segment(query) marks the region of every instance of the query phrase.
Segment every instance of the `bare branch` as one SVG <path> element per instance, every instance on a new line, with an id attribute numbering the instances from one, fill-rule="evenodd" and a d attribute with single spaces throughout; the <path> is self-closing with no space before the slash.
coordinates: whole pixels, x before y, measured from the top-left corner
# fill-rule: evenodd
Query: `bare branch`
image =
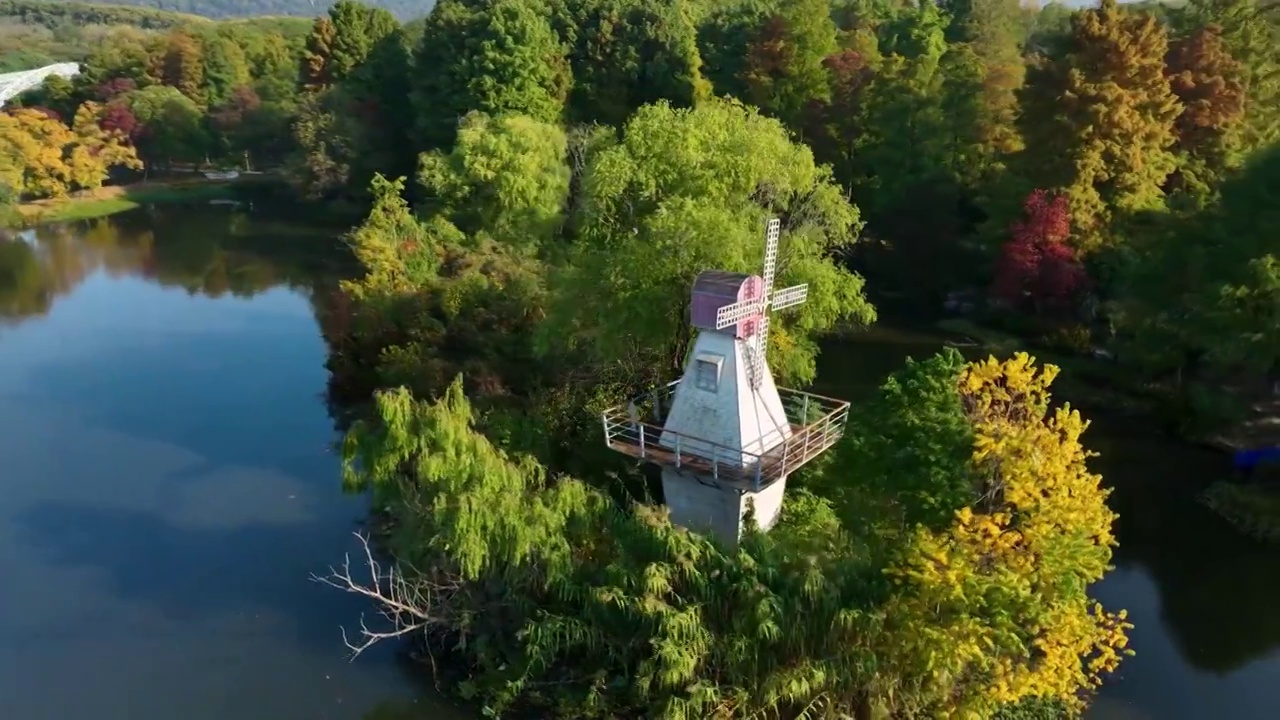
<path id="1" fill-rule="evenodd" d="M 451 609 L 455 607 L 454 597 L 464 589 L 460 580 L 446 577 L 441 573 L 428 575 L 405 563 L 381 563 L 376 558 L 367 536 L 357 532 L 364 554 L 364 561 L 369 577 L 365 583 L 355 579 L 351 567 L 350 555 L 346 555 L 339 569 L 331 567 L 328 575 L 312 575 L 312 580 L 351 593 L 363 596 L 373 601 L 387 628 L 375 631 L 361 615 L 359 635 L 351 639 L 346 629 L 342 629 L 343 640 L 353 659 L 371 646 L 383 640 L 398 638 L 425 631 L 433 626 L 451 626 Z"/>

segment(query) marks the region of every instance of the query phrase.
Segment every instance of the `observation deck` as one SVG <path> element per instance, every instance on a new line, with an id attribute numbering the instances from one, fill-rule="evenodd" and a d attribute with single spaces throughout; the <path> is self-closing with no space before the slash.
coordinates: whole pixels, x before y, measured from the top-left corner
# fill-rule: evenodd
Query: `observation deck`
<path id="1" fill-rule="evenodd" d="M 630 402 L 609 408 L 602 415 L 606 444 L 610 449 L 643 461 L 684 470 L 710 478 L 719 485 L 757 492 L 792 473 L 834 445 L 843 435 L 849 407 L 849 402 L 780 387 L 778 393 L 792 433 L 762 453 L 754 453 L 663 428 L 676 390 L 681 381 L 677 380 L 634 398 Z"/>

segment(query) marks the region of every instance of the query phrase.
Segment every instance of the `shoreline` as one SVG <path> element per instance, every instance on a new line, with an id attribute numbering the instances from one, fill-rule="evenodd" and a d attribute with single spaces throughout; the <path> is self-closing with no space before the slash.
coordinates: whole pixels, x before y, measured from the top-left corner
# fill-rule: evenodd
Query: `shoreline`
<path id="1" fill-rule="evenodd" d="M 246 176 L 233 179 L 209 179 L 202 176 L 170 177 L 122 185 L 111 185 L 58 198 L 34 200 L 16 205 L 16 228 L 29 228 L 41 224 L 101 218 L 134 209 L 147 204 L 224 199 L 234 199 L 238 187 L 265 182 L 276 182 L 276 177 L 268 175 Z"/>
<path id="2" fill-rule="evenodd" d="M 976 346 L 1002 355 L 1024 348 L 1040 361 L 1057 365 L 1064 371 L 1055 384 L 1062 384 L 1062 397 L 1075 406 L 1097 406 L 1143 418 L 1159 420 L 1159 393 L 1111 363 L 1085 357 L 1071 356 L 1037 347 L 1028 347 L 1026 340 L 961 319 L 939 321 L 934 327 L 945 332 L 967 338 Z M 1233 526 L 1238 532 L 1264 543 L 1280 543 L 1280 485 L 1241 482 L 1237 479 L 1216 479 L 1208 482 L 1197 498 L 1199 502 Z M 1231 471 L 1231 455 L 1245 446 L 1242 438 L 1250 425 L 1246 422 L 1210 434 L 1169 431 L 1170 436 L 1183 443 L 1207 448 L 1222 454 L 1225 478 Z"/>

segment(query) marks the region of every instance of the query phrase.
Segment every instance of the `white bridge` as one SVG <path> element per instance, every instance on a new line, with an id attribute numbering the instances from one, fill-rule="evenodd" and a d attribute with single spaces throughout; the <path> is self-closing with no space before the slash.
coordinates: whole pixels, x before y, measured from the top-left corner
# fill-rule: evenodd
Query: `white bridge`
<path id="1" fill-rule="evenodd" d="M 4 106 L 11 100 L 20 94 L 39 87 L 47 77 L 54 75 L 70 79 L 80 73 L 79 63 L 69 62 L 50 65 L 35 69 L 10 73 L 0 74 L 0 107 Z"/>

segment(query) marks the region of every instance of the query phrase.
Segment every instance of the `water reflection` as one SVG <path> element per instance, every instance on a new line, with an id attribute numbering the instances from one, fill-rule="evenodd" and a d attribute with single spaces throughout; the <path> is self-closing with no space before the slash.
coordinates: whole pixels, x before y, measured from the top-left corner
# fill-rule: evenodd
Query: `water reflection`
<path id="1" fill-rule="evenodd" d="M 323 400 L 326 350 L 315 320 L 316 306 L 349 258 L 335 252 L 337 232 L 272 212 L 195 206 L 156 208 L 97 221 L 48 227 L 0 238 L 0 418 L 0 569 L 0 691 L 5 719 L 34 720 L 92 717 L 106 720 L 357 719 L 390 698 L 412 698 L 423 693 L 387 647 L 349 664 L 337 629 L 368 609 L 358 598 L 327 590 L 308 579 L 352 550 L 365 503 L 341 494 L 336 460 L 328 450 L 335 437 Z M 452 709 L 422 700 L 430 718 L 449 718 Z"/>
<path id="2" fill-rule="evenodd" d="M 1085 407 L 1082 411 L 1092 422 L 1084 444 L 1101 454 L 1092 465 L 1114 489 L 1109 502 L 1119 515 L 1116 530 L 1120 545 L 1113 559 L 1117 568 L 1093 589 L 1093 595 L 1110 608 L 1127 608 L 1136 627 L 1130 637 L 1137 656 L 1125 660 L 1117 676 L 1109 681 L 1089 716 L 1096 719 L 1145 718 L 1164 720 L 1220 718 L 1227 720 L 1270 720 L 1280 716 L 1280 548 L 1256 542 L 1239 534 L 1195 500 L 1195 494 L 1229 470 L 1223 455 L 1166 438 L 1141 418 L 1110 416 L 1105 408 Z M 819 363 L 820 392 L 856 400 L 870 392 L 908 356 L 924 358 L 939 351 L 943 339 L 937 333 L 898 330 L 889 325 L 827 348 Z"/>
<path id="3" fill-rule="evenodd" d="M 21 231 L 0 231 L 0 318 L 17 321 L 46 314 L 58 297 L 68 294 L 94 272 L 100 271 L 109 277 L 139 277 L 163 287 L 176 287 L 214 299 L 228 294 L 245 299 L 279 286 L 307 291 L 350 269 L 351 259 L 342 250 L 335 228 L 319 224 L 301 224 L 296 217 L 269 210 L 252 215 L 244 206 L 177 206 L 156 206 L 107 218 L 49 225 Z"/>

